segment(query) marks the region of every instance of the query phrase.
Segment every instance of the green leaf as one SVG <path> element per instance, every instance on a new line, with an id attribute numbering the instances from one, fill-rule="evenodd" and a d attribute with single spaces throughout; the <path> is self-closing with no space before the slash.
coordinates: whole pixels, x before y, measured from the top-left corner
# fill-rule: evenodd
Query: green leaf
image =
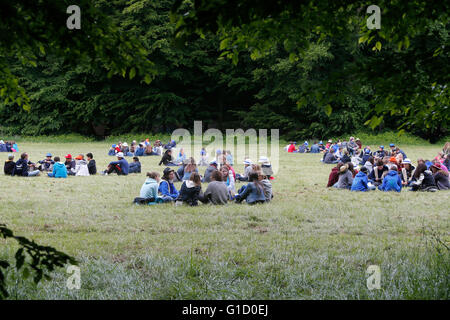
<path id="1" fill-rule="evenodd" d="M 136 69 L 134 67 L 132 68 L 131 69 L 129 73 L 129 77 L 131 81 L 135 76 L 136 74 Z"/>
<path id="2" fill-rule="evenodd" d="M 382 45 L 381 42 L 377 41 L 379 42 L 376 42 L 376 47 L 378 51 L 382 51 L 381 50 Z"/>
<path id="3" fill-rule="evenodd" d="M 328 117 L 330 116 L 332 112 L 332 108 L 330 104 L 329 104 L 325 106 L 325 112 Z"/>

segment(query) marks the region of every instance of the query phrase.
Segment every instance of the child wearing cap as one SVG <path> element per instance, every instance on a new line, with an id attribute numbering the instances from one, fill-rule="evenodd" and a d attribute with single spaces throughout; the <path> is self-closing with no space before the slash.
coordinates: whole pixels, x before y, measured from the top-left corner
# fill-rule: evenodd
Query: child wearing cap
<path id="1" fill-rule="evenodd" d="M 143 143 L 139 143 L 138 148 L 136 148 L 136 150 L 134 154 L 134 155 L 138 157 L 140 156 L 144 156 L 145 149 Z"/>
<path id="2" fill-rule="evenodd" d="M 116 146 L 117 145 L 113 144 L 108 152 L 108 156 L 115 156 L 116 152 Z"/>
<path id="3" fill-rule="evenodd" d="M 216 171 L 218 166 L 217 162 L 216 160 L 212 160 L 209 165 L 206 169 L 203 177 L 202 182 L 211 182 L 211 176 L 212 172 Z"/>
<path id="4" fill-rule="evenodd" d="M 252 166 L 252 161 L 249 159 L 245 159 L 243 163 L 244 165 L 244 173 L 243 175 L 237 174 L 236 176 L 236 180 L 241 181 L 248 181 L 248 176 L 252 169 L 251 164 Z"/>
<path id="5" fill-rule="evenodd" d="M 412 179 L 414 174 L 415 168 L 412 164 L 411 160 L 407 158 L 405 159 L 404 159 L 402 163 L 403 167 L 401 168 L 401 172 L 402 182 L 403 186 L 408 186 L 412 183 Z"/>
<path id="6" fill-rule="evenodd" d="M 91 175 L 89 173 L 88 164 L 86 160 L 84 159 L 84 155 L 80 154 L 75 158 L 76 162 L 75 171 L 74 169 L 75 175 L 76 176 L 87 176 Z"/>
<path id="7" fill-rule="evenodd" d="M 37 168 L 41 171 L 45 171 L 48 172 L 53 171 L 53 166 L 55 162 L 55 161 L 52 160 L 52 155 L 51 153 L 47 153 L 45 159 L 37 162 L 41 165 Z"/>
<path id="8" fill-rule="evenodd" d="M 64 164 L 65 164 L 67 170 L 67 174 L 70 175 L 75 175 L 75 170 L 76 164 L 75 160 L 72 159 L 72 155 L 71 154 L 67 154 L 65 157 L 65 159 L 66 159 Z"/>
<path id="9" fill-rule="evenodd" d="M 107 168 L 107 169 L 102 172 L 103 175 L 107 175 L 112 173 L 116 173 L 119 175 L 128 175 L 129 171 L 129 165 L 127 161 L 124 157 L 123 153 L 120 152 L 116 155 L 118 159 L 119 160 L 110 162 Z"/>
<path id="10" fill-rule="evenodd" d="M 7 175 L 13 175 L 13 174 L 15 167 L 14 156 L 13 154 L 9 154 L 8 156 L 8 160 L 6 162 L 5 160 L 4 169 L 4 174 Z"/>

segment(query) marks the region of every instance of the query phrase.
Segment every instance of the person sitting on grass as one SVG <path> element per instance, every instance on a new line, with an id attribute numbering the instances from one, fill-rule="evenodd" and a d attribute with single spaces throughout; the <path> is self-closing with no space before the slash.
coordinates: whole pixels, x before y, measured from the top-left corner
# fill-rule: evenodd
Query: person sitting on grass
<path id="1" fill-rule="evenodd" d="M 116 152 L 116 144 L 113 144 L 108 152 L 108 156 L 115 156 Z"/>
<path id="2" fill-rule="evenodd" d="M 158 165 L 164 164 L 166 166 L 177 166 L 177 164 L 173 163 L 172 160 L 172 151 L 173 150 L 170 149 L 166 150 L 160 161 Z"/>
<path id="3" fill-rule="evenodd" d="M 96 175 L 97 171 L 96 165 L 96 161 L 93 158 L 93 154 L 91 153 L 87 153 L 88 167 L 89 173 L 91 175 Z"/>
<path id="4" fill-rule="evenodd" d="M 350 159 L 349 151 L 347 149 L 343 149 L 342 154 L 341 162 L 343 162 L 345 164 L 351 162 L 351 157 Z"/>
<path id="5" fill-rule="evenodd" d="M 185 149 L 181 147 L 178 154 L 177 158 L 175 162 L 178 164 L 182 164 L 185 159 L 186 161 L 186 156 L 184 150 Z"/>
<path id="6" fill-rule="evenodd" d="M 76 164 L 75 160 L 72 159 L 72 155 L 71 154 L 67 154 L 65 157 L 65 159 L 66 159 L 64 164 L 65 164 L 67 170 L 67 174 L 70 175 L 75 175 L 75 170 Z"/>
<path id="7" fill-rule="evenodd" d="M 378 188 L 379 190 L 387 192 L 388 191 L 392 191 L 401 192 L 402 187 L 402 183 L 399 173 L 398 175 L 398 170 L 397 165 L 393 164 L 388 172 L 383 179 L 382 186 L 381 184 Z"/>
<path id="8" fill-rule="evenodd" d="M 14 172 L 15 168 L 14 156 L 13 154 L 9 154 L 8 156 L 8 160 L 6 162 L 5 160 L 4 169 L 4 174 L 12 176 Z"/>
<path id="9" fill-rule="evenodd" d="M 53 166 L 55 162 L 56 161 L 52 160 L 52 155 L 51 153 L 47 153 L 45 159 L 37 162 L 41 165 L 37 168 L 41 171 L 44 171 L 48 172 L 53 171 Z"/>
<path id="10" fill-rule="evenodd" d="M 229 195 L 229 199 L 231 200 L 233 199 L 236 192 L 235 189 L 235 180 L 233 176 L 233 174 L 230 168 L 227 164 L 223 164 L 220 170 L 220 171 L 222 175 L 222 181 L 224 181 L 227 187 Z"/>
<path id="11" fill-rule="evenodd" d="M 430 168 L 433 174 L 433 177 L 435 181 L 436 185 L 439 190 L 449 190 L 450 188 L 449 176 L 449 172 L 444 170 L 443 169 L 444 166 L 438 162 L 435 162 Z"/>
<path id="12" fill-rule="evenodd" d="M 333 186 L 334 188 L 343 189 L 351 189 L 351 188 L 353 181 L 353 173 L 348 168 L 348 166 L 349 165 L 345 164 L 340 167 L 339 172 L 338 182 L 334 185 Z"/>
<path id="13" fill-rule="evenodd" d="M 55 178 L 67 178 L 67 170 L 65 165 L 58 156 L 54 158 L 55 163 L 54 163 L 52 172 L 48 173 L 48 177 Z"/>
<path id="14" fill-rule="evenodd" d="M 263 171 L 258 173 L 259 179 L 263 186 L 265 198 L 266 198 L 266 202 L 270 202 L 272 199 L 273 198 L 272 185 L 270 181 L 270 176 L 265 174 L 264 172 L 264 168 L 262 168 Z"/>
<path id="15" fill-rule="evenodd" d="M 126 159 L 124 159 L 124 154 L 120 152 L 116 154 L 118 159 L 119 160 L 110 162 L 107 168 L 107 169 L 102 172 L 103 175 L 107 175 L 113 173 L 117 173 L 117 175 L 128 175 L 129 171 L 129 164 Z"/>
<path id="16" fill-rule="evenodd" d="M 330 164 L 335 164 L 341 161 L 337 158 L 333 152 L 333 149 L 330 149 L 329 151 L 325 153 L 323 160 L 323 163 Z"/>
<path id="17" fill-rule="evenodd" d="M 371 190 L 375 190 L 375 187 L 370 185 L 368 179 L 367 172 L 368 174 L 368 169 L 364 166 L 363 166 L 353 180 L 350 190 L 353 191 L 360 191 L 365 192 Z"/>
<path id="18" fill-rule="evenodd" d="M 320 152 L 320 148 L 318 143 L 316 140 L 311 147 L 310 153 L 318 153 Z"/>
<path id="19" fill-rule="evenodd" d="M 289 146 L 287 150 L 287 152 L 291 153 L 296 152 L 296 148 L 295 144 L 297 143 L 293 142 L 290 142 Z"/>
<path id="20" fill-rule="evenodd" d="M 410 191 L 426 191 L 433 192 L 437 191 L 437 186 L 434 178 L 432 172 L 428 169 L 426 164 L 422 162 L 420 162 L 417 167 L 414 173 L 413 180 Z"/>
<path id="21" fill-rule="evenodd" d="M 139 197 L 134 199 L 133 203 L 140 204 L 147 204 L 151 205 L 163 201 L 158 195 L 158 185 L 160 181 L 160 174 L 156 172 L 149 172 L 146 174 L 147 178 L 141 188 Z"/>
<path id="22" fill-rule="evenodd" d="M 412 164 L 411 160 L 407 158 L 403 160 L 403 168 L 401 169 L 402 185 L 404 186 L 408 186 L 411 184 L 413 175 L 414 175 L 415 168 Z"/>
<path id="23" fill-rule="evenodd" d="M 136 148 L 134 155 L 137 156 L 144 156 L 145 149 L 143 144 L 141 143 L 140 142 L 138 148 Z"/>
<path id="24" fill-rule="evenodd" d="M 258 162 L 261 163 L 261 168 L 263 175 L 267 177 L 268 180 L 272 179 L 273 172 L 271 164 L 269 160 L 266 156 L 261 156 Z"/>
<path id="25" fill-rule="evenodd" d="M 389 153 L 384 150 L 384 146 L 382 144 L 376 152 L 374 152 L 374 156 L 379 158 L 383 158 L 390 155 L 389 154 Z"/>
<path id="26" fill-rule="evenodd" d="M 216 205 L 222 205 L 227 204 L 229 198 L 228 195 L 228 190 L 226 184 L 222 180 L 222 174 L 217 170 L 213 170 L 210 176 L 210 181 L 204 193 L 199 193 L 199 200 L 203 203 L 208 204 L 208 203 Z"/>
<path id="27" fill-rule="evenodd" d="M 162 197 L 163 202 L 169 202 L 174 201 L 178 198 L 179 194 L 178 190 L 175 187 L 173 182 L 175 177 L 175 173 L 173 169 L 167 167 L 167 168 L 164 169 L 163 174 L 162 181 L 160 182 L 158 190 Z"/>
<path id="28" fill-rule="evenodd" d="M 198 166 L 208 166 L 208 156 L 205 148 L 203 146 L 200 152 L 200 160 L 198 164 Z"/>
<path id="29" fill-rule="evenodd" d="M 181 180 L 184 181 L 185 181 L 189 180 L 191 175 L 194 173 L 198 173 L 198 169 L 196 164 L 194 158 L 190 157 L 191 158 L 187 159 L 187 163 L 184 167 L 184 168 Z"/>
<path id="30" fill-rule="evenodd" d="M 248 175 L 252 170 L 252 161 L 249 159 L 245 159 L 243 163 L 244 165 L 244 173 L 243 175 L 237 174 L 236 179 L 236 180 L 241 181 L 248 181 Z"/>
<path id="31" fill-rule="evenodd" d="M 81 154 L 76 157 L 75 158 L 76 165 L 74 170 L 75 176 L 87 176 L 91 175 L 89 173 L 88 164 L 86 160 L 84 159 L 84 155 Z"/>
<path id="32" fill-rule="evenodd" d="M 250 205 L 267 202 L 265 197 L 263 184 L 259 180 L 259 176 L 257 172 L 252 171 L 249 175 L 249 183 L 241 188 L 239 194 L 237 194 L 235 198 L 237 203 L 241 203 L 244 200 L 246 200 L 246 203 Z"/>
<path id="33" fill-rule="evenodd" d="M 201 179 L 199 174 L 193 171 L 189 179 L 184 181 L 183 182 L 179 192 L 179 195 L 174 205 L 179 205 L 186 204 L 192 206 L 197 206 L 198 204 L 199 197 L 201 190 Z"/>
<path id="34" fill-rule="evenodd" d="M 344 165 L 342 162 L 338 162 L 335 167 L 333 167 L 329 175 L 328 184 L 327 182 L 327 187 L 331 187 L 337 183 L 339 178 L 340 167 Z"/>
<path id="35" fill-rule="evenodd" d="M 30 162 L 29 159 L 29 155 L 26 153 L 22 153 L 20 158 L 15 164 L 15 168 L 13 172 L 13 176 L 26 176 L 30 177 L 39 176 L 40 172 L 41 171 L 32 169 L 34 167 L 34 163 Z"/>
<path id="36" fill-rule="evenodd" d="M 133 162 L 129 164 L 129 173 L 141 173 L 141 164 L 139 158 L 135 156 L 134 158 L 133 156 Z"/>
<path id="37" fill-rule="evenodd" d="M 209 165 L 206 169 L 204 174 L 202 182 L 208 182 L 208 184 L 211 180 L 211 173 L 217 170 L 218 165 L 216 160 L 212 160 Z"/>
<path id="38" fill-rule="evenodd" d="M 370 156 L 365 162 L 363 165 L 368 169 L 368 172 L 371 172 L 373 169 L 375 164 L 374 157 L 372 156 Z"/>
<path id="39" fill-rule="evenodd" d="M 376 165 L 371 172 L 368 177 L 371 183 L 377 186 L 381 185 L 383 180 L 384 176 L 388 173 L 389 169 L 383 162 L 382 160 L 378 160 L 376 164 Z"/>

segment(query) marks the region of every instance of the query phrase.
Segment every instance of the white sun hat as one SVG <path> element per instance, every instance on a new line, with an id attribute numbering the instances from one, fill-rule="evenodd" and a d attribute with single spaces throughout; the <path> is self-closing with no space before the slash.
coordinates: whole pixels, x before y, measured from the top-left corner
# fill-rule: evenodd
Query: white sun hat
<path id="1" fill-rule="evenodd" d="M 249 159 L 245 159 L 243 163 L 243 164 L 247 165 L 251 165 L 252 163 L 253 162 Z"/>

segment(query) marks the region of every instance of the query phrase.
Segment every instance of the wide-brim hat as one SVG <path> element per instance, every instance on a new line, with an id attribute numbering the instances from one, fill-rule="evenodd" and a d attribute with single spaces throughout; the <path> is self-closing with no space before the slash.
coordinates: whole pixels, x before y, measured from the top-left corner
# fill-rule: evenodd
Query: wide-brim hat
<path id="1" fill-rule="evenodd" d="M 411 160 L 407 158 L 403 160 L 403 164 L 412 164 Z"/>
<path id="2" fill-rule="evenodd" d="M 125 141 L 123 144 L 124 147 L 128 147 L 128 145 Z"/>
<path id="3" fill-rule="evenodd" d="M 165 177 L 169 175 L 171 171 L 172 172 L 176 172 L 172 169 L 173 168 L 167 167 L 163 170 L 163 176 L 165 176 Z"/>
<path id="4" fill-rule="evenodd" d="M 115 155 L 118 157 L 119 157 L 123 158 L 124 156 L 125 155 L 121 152 L 120 152 Z"/>
<path id="5" fill-rule="evenodd" d="M 243 164 L 246 165 L 251 165 L 252 163 L 253 162 L 249 159 L 245 159 L 247 160 L 244 160 Z"/>
<path id="6" fill-rule="evenodd" d="M 258 162 L 263 163 L 268 163 L 269 161 L 269 159 L 265 156 L 261 156 L 258 161 Z"/>

